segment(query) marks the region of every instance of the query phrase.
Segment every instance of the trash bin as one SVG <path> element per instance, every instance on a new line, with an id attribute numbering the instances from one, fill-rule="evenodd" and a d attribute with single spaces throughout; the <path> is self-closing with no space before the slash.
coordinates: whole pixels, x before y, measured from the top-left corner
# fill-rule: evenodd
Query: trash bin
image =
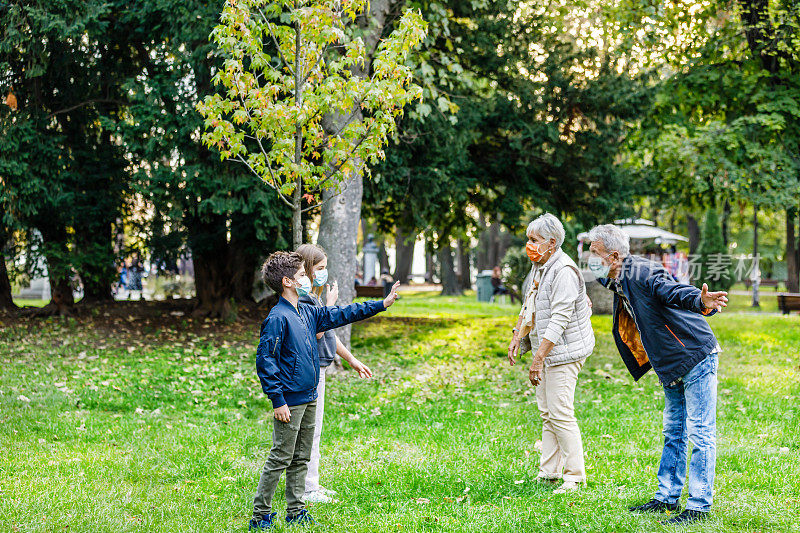
<path id="1" fill-rule="evenodd" d="M 481 302 L 490 302 L 493 294 L 493 288 L 491 279 L 492 277 L 492 270 L 485 270 L 477 274 L 476 288 L 477 296 L 477 300 Z"/>

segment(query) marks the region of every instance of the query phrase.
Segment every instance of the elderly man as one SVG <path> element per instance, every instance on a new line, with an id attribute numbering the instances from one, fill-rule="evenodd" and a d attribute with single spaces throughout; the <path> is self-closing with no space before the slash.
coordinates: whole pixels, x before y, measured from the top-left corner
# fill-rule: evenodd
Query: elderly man
<path id="1" fill-rule="evenodd" d="M 543 422 L 542 435 L 542 451 L 538 479 L 546 483 L 564 482 L 554 492 L 558 494 L 576 490 L 586 481 L 583 446 L 580 430 L 574 412 L 574 394 L 579 373 L 586 359 L 593 351 L 595 340 L 590 319 L 591 313 L 583 278 L 577 266 L 561 249 L 565 235 L 563 225 L 554 215 L 546 213 L 531 222 L 527 230 L 528 242 L 526 246 L 527 254 L 532 263 L 531 281 L 507 354 L 512 366 L 520 348 L 521 340 L 528 335 L 532 345 L 537 347 L 529 372 L 529 379 L 536 388 L 536 401 Z"/>
<path id="2" fill-rule="evenodd" d="M 718 355 L 720 347 L 704 316 L 711 315 L 727 306 L 727 292 L 709 292 L 706 283 L 700 289 L 680 283 L 660 265 L 629 253 L 629 238 L 618 226 L 600 225 L 589 231 L 590 249 L 589 267 L 601 284 L 614 292 L 613 319 L 613 335 L 622 359 L 636 381 L 653 367 L 662 385 L 665 397 L 663 424 L 664 446 L 657 475 L 658 489 L 653 499 L 629 510 L 633 512 L 677 512 L 682 491 L 687 474 L 687 440 L 693 444 L 688 474 L 688 498 L 686 510 L 663 523 L 683 524 L 707 518 L 712 504 L 716 453 L 716 411 Z"/>

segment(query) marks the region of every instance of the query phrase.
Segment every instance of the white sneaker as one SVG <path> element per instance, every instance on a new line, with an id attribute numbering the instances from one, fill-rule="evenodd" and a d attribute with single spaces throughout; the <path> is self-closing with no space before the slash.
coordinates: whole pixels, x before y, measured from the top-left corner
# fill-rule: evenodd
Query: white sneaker
<path id="1" fill-rule="evenodd" d="M 337 503 L 338 501 L 326 495 L 319 490 L 315 491 L 304 493 L 303 500 L 306 503 Z"/>
<path id="2" fill-rule="evenodd" d="M 335 497 L 339 494 L 334 490 L 329 489 L 320 486 L 318 490 L 320 492 L 327 496 L 331 497 Z"/>
<path id="3" fill-rule="evenodd" d="M 553 491 L 554 494 L 563 494 L 568 492 L 575 491 L 579 489 L 581 485 L 579 482 L 569 481 L 565 481 L 559 488 Z"/>

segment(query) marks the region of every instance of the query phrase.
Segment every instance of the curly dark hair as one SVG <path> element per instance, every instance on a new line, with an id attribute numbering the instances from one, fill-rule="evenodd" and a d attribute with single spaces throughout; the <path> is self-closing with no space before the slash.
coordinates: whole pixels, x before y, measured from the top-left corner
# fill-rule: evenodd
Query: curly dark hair
<path id="1" fill-rule="evenodd" d="M 277 251 L 273 253 L 267 258 L 262 267 L 262 277 L 267 286 L 271 288 L 277 295 L 283 294 L 283 286 L 282 281 L 284 277 L 293 278 L 303 264 L 303 258 L 298 253 L 292 252 Z"/>

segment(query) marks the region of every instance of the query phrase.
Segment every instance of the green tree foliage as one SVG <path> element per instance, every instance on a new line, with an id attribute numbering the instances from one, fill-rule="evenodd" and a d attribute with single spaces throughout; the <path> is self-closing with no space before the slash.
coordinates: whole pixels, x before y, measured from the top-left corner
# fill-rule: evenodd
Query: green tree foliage
<path id="1" fill-rule="evenodd" d="M 728 291 L 734 282 L 734 266 L 727 248 L 724 244 L 719 215 L 716 208 L 712 207 L 707 209 L 701 228 L 701 238 L 697 253 L 697 257 L 694 262 L 700 266 L 698 275 L 694 277 L 694 283 L 700 288 L 704 282 L 708 284 L 710 290 L 714 291 L 721 290 Z"/>
<path id="2" fill-rule="evenodd" d="M 660 9 L 650 10 L 648 5 L 625 4 L 625 13 L 649 35 L 659 35 L 661 41 L 672 32 L 677 35 L 673 46 L 655 50 L 645 56 L 640 54 L 641 66 L 656 71 L 653 105 L 633 143 L 637 153 L 631 162 L 648 175 L 660 203 L 677 203 L 701 209 L 724 198 L 775 208 L 800 202 L 800 129 L 797 125 L 800 118 L 800 57 L 796 47 L 800 34 L 797 3 L 781 1 L 744 0 L 736 3 L 715 1 L 699 4 L 687 11 L 678 3 L 657 3 Z M 630 43 L 631 50 L 646 43 Z"/>
<path id="3" fill-rule="evenodd" d="M 283 202 L 292 209 L 294 246 L 302 243 L 301 212 L 317 206 L 302 207 L 303 192 L 310 196 L 313 204 L 325 189 L 338 189 L 364 160 L 375 164 L 383 155 L 382 146 L 394 129 L 395 119 L 405 104 L 421 96 L 421 89 L 411 81 L 411 70 L 405 63 L 411 51 L 424 36 L 425 25 L 419 15 L 409 10 L 399 20 L 395 31 L 378 45 L 377 53 L 371 59 L 371 73 L 365 78 L 354 73 L 368 58 L 364 40 L 350 37 L 346 29 L 367 6 L 365 1 L 238 0 L 226 3 L 221 19 L 211 36 L 225 61 L 212 80 L 224 89 L 224 93 L 207 96 L 197 107 L 206 119 L 203 140 L 207 145 L 216 147 L 224 158 L 239 161 L 276 191 Z M 361 120 L 345 120 L 342 127 L 331 135 L 325 131 L 324 120 L 331 116 L 350 116 L 363 115 Z M 264 47 L 268 43 L 275 44 L 273 49 Z"/>
<path id="4" fill-rule="evenodd" d="M 124 151 L 114 133 L 121 107 L 122 85 L 137 60 L 136 50 L 130 46 L 129 34 L 123 31 L 117 4 L 60 0 L 53 2 L 15 2 L 3 9 L 3 32 L 0 38 L 0 93 L 13 95 L 15 105 L 0 110 L 0 174 L 4 181 L 3 199 L 9 219 L 30 230 L 36 229 L 42 238 L 38 246 L 27 248 L 28 253 L 39 252 L 46 258 L 53 296 L 52 310 L 68 313 L 73 303 L 71 277 L 80 274 L 86 300 L 111 298 L 110 286 L 115 273 L 112 234 L 115 222 L 122 212 L 126 181 Z"/>
<path id="5" fill-rule="evenodd" d="M 565 18 L 560 11 L 503 1 L 499 2 L 445 2 L 428 4 L 447 14 L 439 24 L 432 24 L 428 42 L 430 61 L 422 63 L 418 76 L 426 81 L 424 90 L 449 97 L 436 100 L 438 107 L 424 101 L 402 121 L 395 143 L 387 149 L 387 160 L 375 170 L 381 177 L 368 186 L 368 203 L 373 204 L 372 212 L 378 217 L 409 230 L 435 229 L 444 238 L 469 224 L 468 205 L 500 217 L 516 230 L 523 214 L 532 208 L 564 214 L 573 213 L 589 221 L 624 213 L 627 203 L 638 190 L 624 167 L 618 164 L 617 154 L 629 127 L 634 124 L 645 100 L 631 76 L 613 70 L 612 57 L 603 56 L 598 49 L 579 45 L 572 36 L 565 34 Z M 407 207 L 392 209 L 390 203 Z"/>
<path id="6" fill-rule="evenodd" d="M 229 318 L 236 312 L 231 301 L 252 302 L 252 290 L 259 261 L 273 250 L 288 245 L 290 222 L 279 207 L 277 195 L 265 188 L 241 165 L 223 160 L 201 143 L 203 119 L 195 110 L 196 105 L 214 92 L 213 75 L 223 67 L 223 60 L 208 41 L 208 36 L 218 22 L 220 6 L 213 2 L 161 0 L 141 2 L 127 12 L 127 16 L 144 37 L 148 59 L 139 74 L 125 81 L 130 106 L 122 130 L 134 166 L 133 181 L 136 192 L 155 216 L 144 223 L 144 243 L 159 261 L 172 262 L 180 254 L 190 251 L 195 264 L 196 315 Z"/>

